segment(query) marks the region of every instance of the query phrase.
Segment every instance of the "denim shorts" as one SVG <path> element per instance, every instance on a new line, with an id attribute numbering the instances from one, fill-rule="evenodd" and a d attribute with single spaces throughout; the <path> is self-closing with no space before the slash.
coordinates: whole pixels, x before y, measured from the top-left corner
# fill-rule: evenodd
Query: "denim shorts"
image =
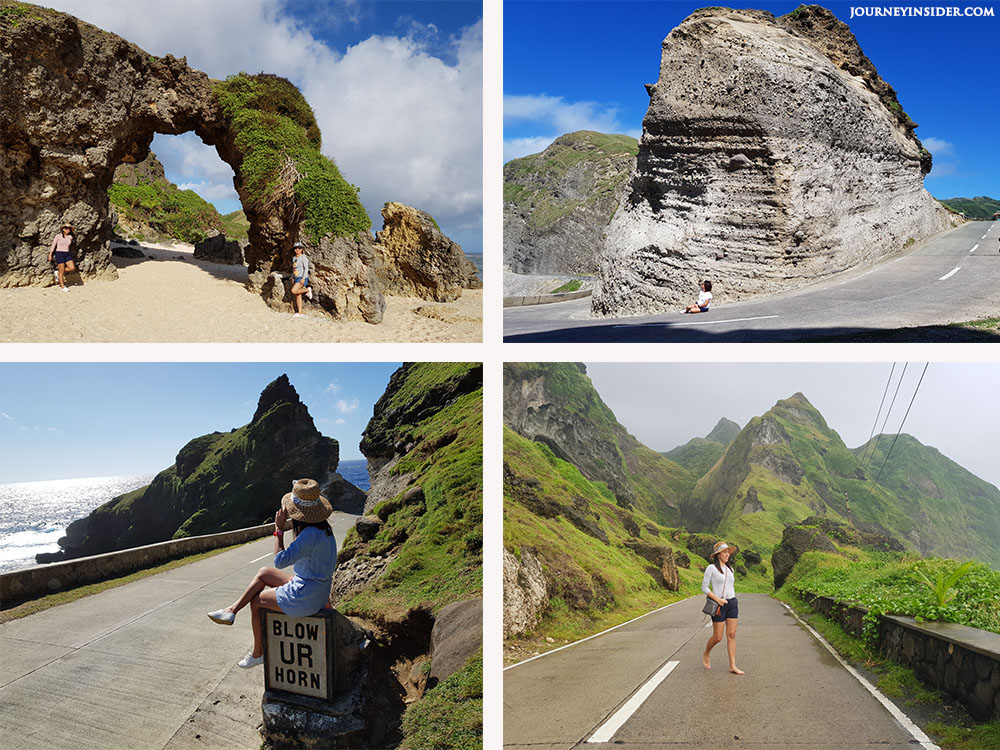
<path id="1" fill-rule="evenodd" d="M 709 310 L 709 306 L 702 306 L 704 307 L 699 307 L 699 310 L 702 312 L 706 312 Z"/>
<path id="2" fill-rule="evenodd" d="M 308 286 L 308 277 L 293 276 L 293 282 L 299 284 L 303 286 Z"/>
<path id="3" fill-rule="evenodd" d="M 728 619 L 738 619 L 738 602 L 736 596 L 727 601 L 727 604 L 721 607 L 718 615 L 715 615 L 711 618 L 713 622 L 723 622 Z"/>
<path id="4" fill-rule="evenodd" d="M 55 251 L 54 256 L 55 262 L 58 264 L 64 264 L 69 262 L 72 260 L 70 252 Z"/>

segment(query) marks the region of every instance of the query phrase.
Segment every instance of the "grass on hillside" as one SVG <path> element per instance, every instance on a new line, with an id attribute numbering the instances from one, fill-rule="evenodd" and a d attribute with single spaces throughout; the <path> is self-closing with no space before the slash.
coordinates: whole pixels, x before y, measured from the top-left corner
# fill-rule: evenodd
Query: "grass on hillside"
<path id="1" fill-rule="evenodd" d="M 220 548 L 170 561 L 123 576 L 80 586 L 64 591 L 48 595 L 22 603 L 11 608 L 0 611 L 0 624 L 41 612 L 56 606 L 68 603 L 165 572 L 250 544 L 257 540 Z"/>
<path id="2" fill-rule="evenodd" d="M 358 199 L 359 188 L 345 181 L 335 164 L 320 152 L 321 135 L 314 113 L 297 88 L 285 79 L 269 74 L 250 75 L 240 72 L 215 85 L 215 94 L 226 118 L 236 133 L 234 142 L 243 159 L 239 167 L 248 197 L 258 206 L 265 207 L 290 200 L 290 190 L 303 203 L 305 216 L 305 230 L 315 244 L 325 235 L 348 236 L 371 229 L 371 221 Z"/>
<path id="3" fill-rule="evenodd" d="M 583 283 L 579 280 L 574 279 L 569 281 L 554 289 L 550 292 L 551 294 L 568 293 L 578 291 Z"/>
<path id="4" fill-rule="evenodd" d="M 398 750 L 480 750 L 483 745 L 483 667 L 482 648 L 478 653 L 459 670 L 425 694 L 421 700 L 409 707 L 404 715 L 402 727 L 404 738 Z"/>
<path id="5" fill-rule="evenodd" d="M 845 659 L 861 672 L 883 693 L 904 709 L 911 719 L 944 750 L 1000 750 L 1000 721 L 978 722 L 966 714 L 965 709 L 943 693 L 927 686 L 918 679 L 913 671 L 884 657 L 861 640 L 847 632 L 836 622 L 816 613 L 786 585 L 775 597 L 791 606 L 812 627 Z"/>
<path id="6" fill-rule="evenodd" d="M 213 206 L 191 190 L 180 190 L 172 184 L 164 182 L 155 184 L 141 184 L 132 186 L 114 182 L 108 189 L 109 200 L 117 209 L 121 218 L 128 222 L 148 225 L 165 236 L 193 244 L 204 239 L 211 230 L 221 231 L 223 227 L 222 218 Z"/>
<path id="7" fill-rule="evenodd" d="M 228 240 L 243 240 L 248 239 L 249 222 L 242 210 L 237 210 L 221 217 L 224 232 Z"/>

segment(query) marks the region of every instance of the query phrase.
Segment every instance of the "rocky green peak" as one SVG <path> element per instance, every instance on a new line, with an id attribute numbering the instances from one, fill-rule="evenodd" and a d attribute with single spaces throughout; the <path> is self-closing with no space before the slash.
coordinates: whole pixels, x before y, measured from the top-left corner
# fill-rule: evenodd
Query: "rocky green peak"
<path id="1" fill-rule="evenodd" d="M 785 399 L 779 400 L 764 416 L 770 416 L 805 425 L 816 425 L 825 430 L 829 429 L 823 417 L 800 391 Z"/>
<path id="2" fill-rule="evenodd" d="M 739 424 L 726 418 L 721 418 L 709 434 L 705 436 L 705 440 L 719 443 L 725 446 L 731 443 L 742 430 Z"/>
<path id="3" fill-rule="evenodd" d="M 257 408 L 251 422 L 257 422 L 259 418 L 265 414 L 276 404 L 284 402 L 294 405 L 300 405 L 301 401 L 296 391 L 290 382 L 286 374 L 282 375 L 267 385 L 260 395 Z"/>

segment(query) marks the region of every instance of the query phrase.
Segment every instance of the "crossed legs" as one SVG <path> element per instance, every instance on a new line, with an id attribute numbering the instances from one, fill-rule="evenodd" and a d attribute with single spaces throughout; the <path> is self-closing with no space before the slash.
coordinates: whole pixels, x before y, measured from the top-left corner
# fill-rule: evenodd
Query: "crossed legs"
<path id="1" fill-rule="evenodd" d="M 263 643 L 260 618 L 259 614 L 261 609 L 281 611 L 276 601 L 276 588 L 291 580 L 292 575 L 273 567 L 261 567 L 238 600 L 224 610 L 235 614 L 249 603 L 251 607 L 252 626 L 254 641 L 252 656 L 257 657 L 261 656 Z"/>

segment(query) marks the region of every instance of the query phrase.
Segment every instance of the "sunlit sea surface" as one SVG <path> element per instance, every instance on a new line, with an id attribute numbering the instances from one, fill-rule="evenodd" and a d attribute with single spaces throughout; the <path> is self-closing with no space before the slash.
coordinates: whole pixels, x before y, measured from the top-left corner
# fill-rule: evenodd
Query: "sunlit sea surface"
<path id="1" fill-rule="evenodd" d="M 0 484 L 0 573 L 34 565 L 36 553 L 58 552 L 57 540 L 64 535 L 67 527 L 71 522 L 87 515 L 94 509 L 117 496 L 148 484 L 155 474 L 135 476 L 119 476 L 41 481 L 7 484 Z"/>
<path id="2" fill-rule="evenodd" d="M 0 484 L 0 573 L 35 565 L 35 554 L 57 552 L 59 548 L 57 542 L 71 522 L 84 517 L 97 507 L 117 496 L 149 484 L 155 475 L 119 476 Z M 368 491 L 370 485 L 366 460 L 340 461 L 338 471 L 345 479 L 364 491 Z"/>

